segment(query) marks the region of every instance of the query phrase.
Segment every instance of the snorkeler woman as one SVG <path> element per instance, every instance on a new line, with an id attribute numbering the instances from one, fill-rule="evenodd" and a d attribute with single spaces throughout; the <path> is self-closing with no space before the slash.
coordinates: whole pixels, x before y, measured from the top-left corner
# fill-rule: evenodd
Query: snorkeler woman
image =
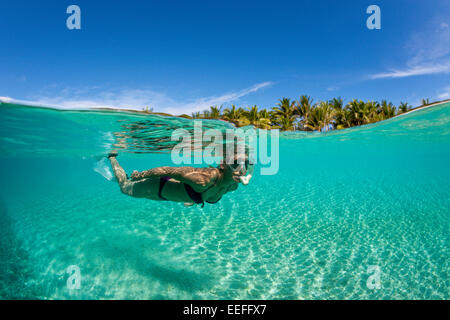
<path id="1" fill-rule="evenodd" d="M 158 200 L 178 202 L 183 202 L 187 207 L 194 204 L 202 204 L 202 208 L 205 202 L 214 204 L 219 201 L 225 193 L 233 191 L 237 189 L 239 183 L 247 184 L 253 171 L 253 166 L 249 164 L 247 159 L 240 159 L 235 157 L 233 164 L 228 165 L 222 162 L 218 167 L 201 168 L 187 167 L 171 167 L 167 166 L 150 169 L 142 172 L 134 171 L 129 179 L 125 172 L 116 159 L 118 153 L 111 153 L 108 157 L 115 175 L 119 183 L 120 188 L 123 193 L 138 198 L 147 198 L 153 200 Z"/>

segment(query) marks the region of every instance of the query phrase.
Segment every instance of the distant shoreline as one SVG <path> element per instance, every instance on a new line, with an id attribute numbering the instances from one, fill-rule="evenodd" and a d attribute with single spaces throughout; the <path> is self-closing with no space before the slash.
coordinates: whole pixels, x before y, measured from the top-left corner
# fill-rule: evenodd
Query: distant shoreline
<path id="1" fill-rule="evenodd" d="M 120 108 L 106 107 L 91 107 L 79 109 L 74 108 L 72 109 L 68 109 L 62 108 L 58 106 L 44 105 L 34 104 L 33 102 L 17 100 L 13 99 L 0 99 L 0 103 L 15 104 L 33 107 L 39 108 L 52 109 L 60 111 L 106 111 L 125 112 L 141 114 L 146 115 L 155 115 L 175 117 L 180 117 L 184 118 L 195 119 L 187 114 L 175 115 L 163 112 L 152 112 L 140 110 Z M 427 108 L 446 103 L 450 102 L 450 99 L 430 103 L 432 104 L 419 106 L 412 109 L 404 113 L 395 116 L 391 118 L 394 118 L 400 116 L 405 115 L 418 110 Z M 223 119 L 215 119 L 224 121 L 229 122 Z"/>
<path id="2" fill-rule="evenodd" d="M 107 108 L 95 108 L 89 110 L 108 111 L 112 111 L 119 112 L 123 111 L 127 112 L 136 113 L 144 115 L 156 115 L 174 117 L 189 119 L 197 119 L 185 114 L 179 115 L 174 115 L 166 113 L 158 112 L 152 112 L 136 110 L 129 109 Z M 448 100 L 443 100 L 431 103 L 431 104 L 419 106 L 412 109 L 404 113 L 396 115 L 390 118 L 391 119 L 406 115 L 413 112 L 424 109 L 447 103 L 450 103 L 450 99 L 446 99 Z M 210 119 L 213 120 L 223 121 L 237 127 L 235 123 L 221 118 L 216 119 Z M 388 119 L 384 119 L 383 121 L 388 120 Z M 206 118 L 201 120 L 207 120 Z M 358 127 L 357 125 L 352 127 Z"/>
<path id="3" fill-rule="evenodd" d="M 61 108 L 57 106 L 49 106 L 34 104 L 31 102 L 12 99 L 0 99 L 0 103 L 21 105 L 26 106 L 43 109 L 49 109 L 57 111 L 71 111 L 88 112 L 90 111 L 128 113 L 140 115 L 156 115 L 166 117 L 172 117 L 188 119 L 193 120 L 198 119 L 186 114 L 176 115 L 171 114 L 162 112 L 153 112 L 144 110 L 126 109 L 107 107 L 90 107 L 82 109 L 67 109 Z M 437 106 L 442 104 L 449 103 L 450 99 L 448 99 L 439 101 L 426 105 L 419 106 L 408 111 L 404 113 L 398 114 L 388 119 L 391 119 L 406 115 L 413 112 L 424 109 Z M 212 120 L 223 121 L 230 124 L 235 127 L 239 127 L 234 122 L 230 121 L 220 118 L 216 119 L 200 119 L 203 120 Z M 352 126 L 353 127 L 357 127 L 362 125 Z M 387 119 L 381 120 L 382 121 L 389 120 Z M 291 129 L 286 131 L 292 131 Z"/>
<path id="4" fill-rule="evenodd" d="M 391 118 L 394 118 L 402 116 L 419 110 L 431 107 L 450 102 L 450 99 L 446 99 L 448 100 L 444 100 L 432 103 L 428 105 L 423 105 L 412 109 L 404 113 L 397 115 Z"/>
<path id="5" fill-rule="evenodd" d="M 185 114 L 179 115 L 174 115 L 166 113 L 158 112 L 152 112 L 136 110 L 129 109 L 107 108 L 95 108 L 90 110 L 106 111 L 121 112 L 125 111 L 126 112 L 135 113 L 145 115 L 156 115 L 174 117 L 189 119 L 197 119 Z M 412 109 L 404 113 L 399 114 L 387 119 L 383 120 L 382 121 L 395 118 L 406 115 L 413 112 L 447 103 L 450 103 L 450 99 L 446 99 L 448 100 L 443 100 L 431 103 L 431 104 L 419 106 Z M 216 119 L 209 119 L 212 120 L 223 121 L 230 124 L 235 127 L 239 127 L 234 122 L 230 121 L 220 118 Z M 201 120 L 207 120 L 206 118 Z M 357 125 L 352 127 L 358 127 Z M 363 125 L 358 125 L 361 126 Z M 287 130 L 290 131 L 292 130 Z"/>

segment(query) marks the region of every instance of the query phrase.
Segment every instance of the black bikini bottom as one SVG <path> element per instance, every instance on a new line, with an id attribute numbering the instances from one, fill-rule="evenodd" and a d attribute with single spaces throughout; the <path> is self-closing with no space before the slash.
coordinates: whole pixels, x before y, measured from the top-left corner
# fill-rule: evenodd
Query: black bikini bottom
<path id="1" fill-rule="evenodd" d="M 197 204 L 202 204 L 202 208 L 204 206 L 204 202 L 202 198 L 202 194 L 196 191 L 189 185 L 183 182 L 186 192 L 193 202 Z M 158 194 L 159 198 L 163 200 L 169 200 L 162 196 L 162 191 L 164 187 L 164 186 L 171 178 L 167 176 L 162 176 L 160 179 L 159 189 Z M 210 202 L 206 201 L 209 203 L 213 203 L 214 202 Z"/>

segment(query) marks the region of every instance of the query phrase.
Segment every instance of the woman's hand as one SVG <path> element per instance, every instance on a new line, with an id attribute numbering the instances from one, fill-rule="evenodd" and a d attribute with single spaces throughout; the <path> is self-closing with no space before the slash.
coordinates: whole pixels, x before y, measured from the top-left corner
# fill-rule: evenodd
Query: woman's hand
<path id="1" fill-rule="evenodd" d="M 234 171 L 232 174 L 232 178 L 235 182 L 239 183 L 241 181 L 240 179 L 242 175 L 240 171 Z"/>

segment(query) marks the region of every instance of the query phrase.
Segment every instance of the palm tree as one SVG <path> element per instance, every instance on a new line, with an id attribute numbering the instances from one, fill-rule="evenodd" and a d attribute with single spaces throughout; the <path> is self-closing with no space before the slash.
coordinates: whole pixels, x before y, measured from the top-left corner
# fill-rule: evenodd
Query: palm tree
<path id="1" fill-rule="evenodd" d="M 199 119 L 201 116 L 200 112 L 192 112 L 192 118 L 197 119 Z"/>
<path id="2" fill-rule="evenodd" d="M 344 109 L 339 112 L 336 113 L 335 118 L 335 128 L 339 130 L 340 129 L 348 128 L 352 126 L 352 119 L 350 111 L 346 109 Z"/>
<path id="3" fill-rule="evenodd" d="M 202 118 L 207 119 L 211 118 L 210 117 L 210 111 L 206 110 L 204 110 L 202 116 Z"/>
<path id="4" fill-rule="evenodd" d="M 383 119 L 387 119 L 392 117 L 395 116 L 396 112 L 396 108 L 390 101 L 389 104 L 386 100 L 382 100 L 381 105 L 381 113 L 382 113 L 384 117 Z"/>
<path id="5" fill-rule="evenodd" d="M 333 124 L 336 129 L 338 125 L 341 128 L 343 128 L 342 123 L 343 123 L 344 115 L 344 108 L 343 110 L 344 104 L 343 99 L 339 97 L 340 98 L 334 98 L 329 102 L 334 111 L 334 115 Z"/>
<path id="6" fill-rule="evenodd" d="M 219 107 L 215 106 L 211 106 L 210 109 L 210 118 L 213 119 L 219 119 L 221 116 L 221 112 L 222 106 Z"/>
<path id="7" fill-rule="evenodd" d="M 429 104 L 429 100 L 427 97 L 426 99 L 422 99 L 422 105 L 425 106 Z"/>
<path id="8" fill-rule="evenodd" d="M 266 110 L 268 109 L 263 109 L 259 111 L 259 117 L 262 119 L 270 119 L 270 113 Z"/>
<path id="9" fill-rule="evenodd" d="M 398 108 L 398 114 L 405 113 L 411 110 L 411 106 L 409 106 L 407 102 L 401 102 Z"/>
<path id="10" fill-rule="evenodd" d="M 153 109 L 155 108 L 152 107 L 150 108 L 147 106 L 141 110 L 145 111 L 143 112 L 149 113 L 153 113 Z"/>
<path id="11" fill-rule="evenodd" d="M 258 124 L 257 122 L 256 126 L 263 129 L 270 129 L 272 124 L 270 112 L 265 109 L 263 109 L 259 111 L 258 118 Z"/>
<path id="12" fill-rule="evenodd" d="M 343 99 L 339 97 L 340 98 L 333 98 L 330 102 L 330 104 L 334 110 L 339 111 L 343 109 Z"/>
<path id="13" fill-rule="evenodd" d="M 335 111 L 332 106 L 328 101 L 323 101 L 313 108 L 307 121 L 306 126 L 310 129 L 319 131 L 328 130 L 333 121 L 334 117 Z"/>
<path id="14" fill-rule="evenodd" d="M 295 120 L 295 116 L 294 111 L 295 101 L 292 101 L 288 98 L 284 98 L 279 100 L 277 106 L 272 108 L 272 113 L 274 120 L 272 121 L 280 126 L 282 130 L 290 130 L 293 126 Z"/>
<path id="15" fill-rule="evenodd" d="M 325 130 L 329 130 L 334 120 L 335 114 L 336 112 L 332 105 L 328 101 L 326 102 L 321 102 L 319 105 L 319 107 L 323 109 L 323 120 L 324 128 Z"/>
<path id="16" fill-rule="evenodd" d="M 249 120 L 250 124 L 257 125 L 261 117 L 260 118 L 260 113 L 258 112 L 258 108 L 255 104 L 254 106 L 249 109 L 251 110 L 246 111 L 245 110 L 243 115 Z"/>
<path id="17" fill-rule="evenodd" d="M 277 103 L 277 107 L 273 107 L 272 111 L 275 116 L 293 116 L 294 112 L 294 109 L 295 101 L 291 102 L 289 98 L 284 98 L 279 100 L 279 103 Z"/>
<path id="18" fill-rule="evenodd" d="M 280 127 L 281 130 L 285 131 L 294 129 L 294 122 L 295 118 L 286 115 L 282 115 L 277 118 L 277 122 Z"/>
<path id="19" fill-rule="evenodd" d="M 302 95 L 298 101 L 295 110 L 295 114 L 299 116 L 301 118 L 300 123 L 302 128 L 304 129 L 308 129 L 306 125 L 308 121 L 308 119 L 311 113 L 311 111 L 313 107 L 313 99 L 311 99 L 311 97 L 306 95 Z"/>
<path id="20" fill-rule="evenodd" d="M 236 121 L 240 118 L 241 114 L 241 108 L 237 109 L 235 105 L 234 104 L 230 107 L 232 108 L 226 108 L 223 113 L 223 117 L 225 120 L 232 121 Z"/>
<path id="21" fill-rule="evenodd" d="M 239 118 L 243 118 L 246 111 L 244 108 L 240 107 L 237 109 L 237 111 Z"/>
<path id="22" fill-rule="evenodd" d="M 383 119 L 380 118 L 380 106 L 378 102 L 374 101 L 369 101 L 364 104 L 363 111 L 363 116 L 364 122 L 365 124 L 370 123 L 376 122 Z"/>
<path id="23" fill-rule="evenodd" d="M 321 107 L 315 106 L 311 111 L 306 123 L 305 122 L 305 127 L 313 131 L 321 131 L 321 130 L 324 126 L 324 121 L 323 110 Z"/>
<path id="24" fill-rule="evenodd" d="M 365 103 L 363 101 L 354 99 L 355 100 L 350 101 L 345 108 L 348 113 L 351 123 L 352 126 L 356 125 L 360 125 L 364 123 L 364 116 L 363 111 Z"/>

